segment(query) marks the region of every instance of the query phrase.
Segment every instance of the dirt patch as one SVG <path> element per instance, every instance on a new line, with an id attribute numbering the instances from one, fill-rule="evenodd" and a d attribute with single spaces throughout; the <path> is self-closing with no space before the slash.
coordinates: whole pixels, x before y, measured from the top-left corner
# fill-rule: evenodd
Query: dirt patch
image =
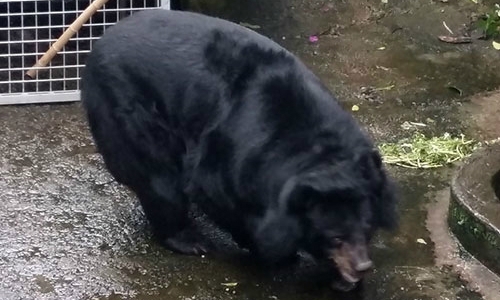
<path id="1" fill-rule="evenodd" d="M 464 105 L 464 111 L 472 119 L 477 130 L 479 131 L 481 138 L 488 139 L 495 139 L 500 137 L 500 90 L 485 94 L 478 95 L 471 98 L 470 102 Z"/>

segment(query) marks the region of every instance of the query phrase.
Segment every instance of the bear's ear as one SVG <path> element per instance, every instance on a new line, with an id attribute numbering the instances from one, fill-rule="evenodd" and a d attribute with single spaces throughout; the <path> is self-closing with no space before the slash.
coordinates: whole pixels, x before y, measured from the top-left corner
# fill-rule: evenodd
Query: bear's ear
<path id="1" fill-rule="evenodd" d="M 303 216 L 309 211 L 312 206 L 323 201 L 334 201 L 337 199 L 345 199 L 358 198 L 355 180 L 357 179 L 350 172 L 339 165 L 338 166 L 312 172 L 299 176 L 288 179 L 281 189 L 277 201 L 266 212 L 264 216 L 257 221 L 254 234 L 255 250 L 260 258 L 269 263 L 279 263 L 289 258 L 297 252 L 301 239 L 303 239 L 304 231 L 302 220 Z"/>
<path id="2" fill-rule="evenodd" d="M 397 210 L 397 206 L 399 193 L 397 188 L 393 180 L 386 175 L 385 172 L 381 172 L 383 178 L 382 183 L 379 187 L 378 197 L 375 198 L 373 206 L 374 206 L 376 220 L 378 225 L 383 228 L 391 230 L 391 229 L 395 229 L 398 225 L 399 221 Z"/>
<path id="3" fill-rule="evenodd" d="M 311 192 L 310 190 L 311 188 L 304 184 L 304 182 L 299 178 L 294 176 L 286 181 L 286 183 L 284 184 L 278 197 L 277 208 L 278 211 L 283 214 L 295 214 L 298 209 L 303 209 L 311 204 L 312 199 L 307 194 Z"/>
<path id="4" fill-rule="evenodd" d="M 278 198 L 277 210 L 282 214 L 291 214 L 297 216 L 305 211 L 307 211 L 309 207 L 313 206 L 317 199 L 316 194 L 320 192 L 316 190 L 318 189 L 322 190 L 322 186 L 316 186 L 314 178 L 298 177 L 291 177 L 283 186 Z"/>
<path id="5" fill-rule="evenodd" d="M 280 207 L 285 207 L 292 212 L 306 212 L 309 208 L 322 201 L 330 201 L 350 199 L 360 198 L 359 191 L 357 188 L 356 178 L 347 167 L 343 170 L 343 166 L 336 166 L 328 169 L 315 171 L 293 179 L 293 183 L 290 188 L 287 181 L 280 196 Z"/>
<path id="6" fill-rule="evenodd" d="M 397 207 L 398 191 L 396 185 L 385 169 L 382 162 L 382 157 L 377 149 L 372 149 L 372 150 L 363 154 L 360 159 L 359 163 L 362 169 L 364 178 L 369 181 L 375 194 L 373 204 L 377 225 L 383 228 L 390 229 L 394 229 L 398 225 Z"/>
<path id="7" fill-rule="evenodd" d="M 382 158 L 378 150 L 373 148 L 369 155 L 374 163 L 376 167 L 376 168 L 381 169 L 382 167 Z"/>
<path id="8" fill-rule="evenodd" d="M 379 172 L 383 169 L 382 157 L 377 149 L 369 149 L 371 150 L 364 151 L 356 155 L 354 159 L 354 162 L 358 169 L 360 168 L 363 178 L 370 181 L 379 179 L 377 177 Z"/>
<path id="9" fill-rule="evenodd" d="M 257 256 L 264 262 L 271 265 L 278 265 L 295 257 L 299 247 L 299 243 L 302 238 L 303 233 L 303 229 L 297 216 L 281 213 L 273 210 L 269 210 L 262 219 L 259 220 L 255 229 L 254 236 L 254 241 L 252 251 L 256 252 Z"/>
<path id="10" fill-rule="evenodd" d="M 270 207 L 267 210 L 262 218 L 258 219 L 254 227 L 254 247 L 251 251 L 255 251 L 258 257 L 266 263 L 273 265 L 286 261 L 296 255 L 299 247 L 299 243 L 303 235 L 303 229 L 300 221 L 300 217 L 290 209 L 290 203 L 293 202 L 295 197 L 299 197 L 300 188 L 297 184 L 297 179 L 292 176 L 283 186 L 276 202 Z"/>

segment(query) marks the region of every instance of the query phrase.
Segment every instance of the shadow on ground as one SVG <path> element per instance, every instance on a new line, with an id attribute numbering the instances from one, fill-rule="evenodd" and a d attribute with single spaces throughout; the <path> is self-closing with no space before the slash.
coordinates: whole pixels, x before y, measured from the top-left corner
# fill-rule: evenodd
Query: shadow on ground
<path id="1" fill-rule="evenodd" d="M 433 246 L 425 225 L 428 205 L 436 191 L 447 187 L 450 169 L 424 172 L 390 168 L 402 187 L 401 228 L 394 234 L 382 234 L 374 243 L 374 257 L 377 267 L 368 277 L 362 289 L 348 294 L 337 294 L 314 285 L 314 278 L 295 271 L 271 274 L 240 261 L 218 258 L 178 256 L 162 249 L 153 241 L 141 210 L 132 194 L 112 181 L 95 151 L 79 104 L 0 107 L 0 260 L 0 299 L 217 299 L 354 299 L 376 300 L 399 299 L 481 299 L 479 294 L 470 290 L 451 269 L 435 265 Z M 192 8 L 261 27 L 257 30 L 271 37 L 301 57 L 339 97 L 347 109 L 356 104 L 361 108 L 355 115 L 377 141 L 390 141 L 412 133 L 400 126 L 406 121 L 427 123 L 424 130 L 431 133 L 462 132 L 479 137 L 495 135 L 494 118 L 480 93 L 496 89 L 500 83 L 496 53 L 485 40 L 463 45 L 443 44 L 436 39 L 437 35 L 446 34 L 443 21 L 453 30 L 461 31 L 476 8 L 467 0 L 457 4 L 425 1 L 398 1 L 397 5 L 384 5 L 378 1 L 329 1 L 269 0 L 213 1 L 194 1 Z M 308 35 L 323 33 L 316 44 L 308 43 Z"/>

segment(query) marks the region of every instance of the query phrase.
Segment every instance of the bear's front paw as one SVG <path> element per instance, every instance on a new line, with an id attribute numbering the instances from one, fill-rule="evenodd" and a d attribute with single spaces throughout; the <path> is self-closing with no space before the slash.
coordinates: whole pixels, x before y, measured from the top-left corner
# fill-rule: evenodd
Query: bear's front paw
<path id="1" fill-rule="evenodd" d="M 207 253 L 209 249 L 209 242 L 204 239 L 200 234 L 193 229 L 189 228 L 181 231 L 174 236 L 164 239 L 163 243 L 166 248 L 170 250 L 181 254 L 190 255 L 195 255 L 199 256 Z"/>

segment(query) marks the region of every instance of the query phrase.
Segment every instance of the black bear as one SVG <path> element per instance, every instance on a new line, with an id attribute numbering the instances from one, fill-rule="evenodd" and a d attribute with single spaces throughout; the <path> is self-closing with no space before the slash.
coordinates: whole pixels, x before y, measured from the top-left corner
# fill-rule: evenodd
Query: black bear
<path id="1" fill-rule="evenodd" d="M 82 98 L 94 139 L 107 167 L 116 180 L 132 189 L 138 197 L 156 236 L 169 249 L 186 254 L 201 254 L 207 250 L 198 239 L 188 215 L 189 205 L 194 202 L 222 229 L 230 233 L 238 244 L 266 263 L 279 264 L 293 258 L 299 250 L 307 252 L 318 260 L 329 264 L 349 282 L 357 282 L 372 265 L 368 251 L 369 241 L 376 229 L 393 227 L 396 222 L 395 196 L 394 185 L 384 169 L 380 155 L 371 141 L 350 114 L 342 109 L 335 98 L 312 72 L 296 57 L 273 41 L 251 30 L 227 21 L 189 12 L 154 10 L 134 14 L 110 28 L 96 44 L 88 58 L 82 77 Z"/>

